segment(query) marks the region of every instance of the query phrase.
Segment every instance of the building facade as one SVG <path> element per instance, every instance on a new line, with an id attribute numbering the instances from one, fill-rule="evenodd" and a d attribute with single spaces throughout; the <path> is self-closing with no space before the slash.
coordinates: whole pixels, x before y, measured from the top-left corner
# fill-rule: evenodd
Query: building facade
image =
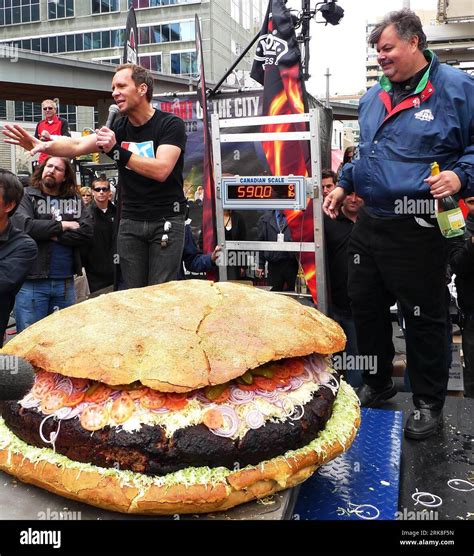
<path id="1" fill-rule="evenodd" d="M 195 13 L 200 17 L 205 70 L 207 81 L 216 83 L 223 76 L 261 27 L 267 5 L 267 0 L 0 0 L 0 48 L 8 44 L 20 49 L 80 60 L 94 61 L 115 65 L 120 62 L 123 50 L 127 13 L 130 6 L 135 7 L 138 27 L 138 51 L 140 64 L 155 72 L 187 77 L 194 81 L 198 73 L 195 44 Z M 39 103 L 0 99 L 0 119 L 28 122 L 38 122 L 41 118 L 41 107 Z M 83 126 L 93 126 L 95 119 L 90 108 L 84 109 L 62 104 L 59 98 L 60 115 L 67 117 L 73 130 L 80 131 Z M 250 52 L 239 66 L 239 70 L 250 70 L 252 57 Z"/>

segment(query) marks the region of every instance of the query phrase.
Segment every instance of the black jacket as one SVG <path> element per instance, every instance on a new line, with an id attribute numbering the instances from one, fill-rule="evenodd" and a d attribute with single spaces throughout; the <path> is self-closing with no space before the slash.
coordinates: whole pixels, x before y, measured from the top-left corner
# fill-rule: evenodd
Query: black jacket
<path id="1" fill-rule="evenodd" d="M 90 206 L 93 219 L 93 240 L 83 249 L 81 249 L 83 264 L 86 270 L 89 285 L 91 293 L 99 290 L 113 284 L 114 280 L 114 255 L 116 252 L 115 221 L 117 209 L 113 203 L 109 202 L 106 212 L 103 211 L 95 205 Z"/>
<path id="2" fill-rule="evenodd" d="M 259 218 L 257 225 L 257 237 L 258 241 L 267 241 L 276 242 L 278 238 L 278 233 L 283 233 L 285 242 L 292 242 L 291 233 L 288 224 L 285 219 L 285 224 L 279 229 L 274 211 L 267 211 Z M 287 252 L 283 251 L 279 252 L 271 251 L 262 251 L 260 254 L 258 267 L 263 269 L 266 261 L 271 262 L 279 262 L 297 258 L 296 257 L 295 252 Z"/>
<path id="3" fill-rule="evenodd" d="M 10 222 L 4 233 L 0 235 L 0 347 L 2 346 L 4 334 L 8 323 L 9 317 L 14 305 L 15 297 L 36 259 L 38 250 L 35 242 L 26 234 L 13 226 Z"/>
<path id="4" fill-rule="evenodd" d="M 51 237 L 57 237 L 60 244 L 74 248 L 74 274 L 82 275 L 82 264 L 79 251 L 79 247 L 92 239 L 93 231 L 93 223 L 89 208 L 84 205 L 79 195 L 61 199 L 64 203 L 64 208 L 61 212 L 61 218 L 65 221 L 78 221 L 81 227 L 76 230 L 70 230 L 62 231 L 61 221 L 54 219 L 51 213 L 51 197 L 43 194 L 41 190 L 30 186 L 25 189 L 25 193 L 20 205 L 12 218 L 13 225 L 25 232 L 35 240 L 38 246 L 38 256 L 32 269 L 27 278 L 32 279 L 43 279 L 49 276 L 51 256 Z"/>
<path id="5" fill-rule="evenodd" d="M 474 237 L 474 220 L 470 215 L 466 220 L 466 232 L 464 238 L 456 238 L 449 240 L 450 246 L 450 264 L 452 271 L 456 274 L 455 283 L 458 296 L 458 304 L 463 313 L 474 315 L 474 244 L 472 240 Z"/>

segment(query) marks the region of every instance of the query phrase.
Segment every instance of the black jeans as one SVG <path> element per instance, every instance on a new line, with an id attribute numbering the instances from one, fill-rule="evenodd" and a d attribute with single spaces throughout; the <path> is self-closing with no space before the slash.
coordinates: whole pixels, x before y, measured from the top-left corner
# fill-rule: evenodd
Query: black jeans
<path id="1" fill-rule="evenodd" d="M 352 232 L 348 250 L 349 258 L 349 274 L 348 287 L 357 334 L 359 353 L 363 355 L 376 355 L 377 370 L 364 371 L 364 382 L 377 389 L 386 385 L 392 374 L 394 353 L 390 307 L 398 299 L 406 325 L 407 365 L 415 406 L 419 406 L 421 402 L 432 404 L 435 409 L 443 407 L 448 381 L 446 319 L 446 291 L 447 243 L 436 227 L 428 228 L 420 226 L 413 217 L 390 219 L 373 218 L 362 210 Z"/>
<path id="2" fill-rule="evenodd" d="M 163 283 L 177 279 L 179 269 L 182 264 L 182 256 L 184 244 L 184 216 L 176 216 L 155 221 L 137 221 L 123 218 L 120 222 L 117 243 L 121 271 L 127 288 L 134 288 Z M 167 232 L 168 238 L 168 243 L 166 247 L 162 247 L 161 240 L 164 233 L 164 225 L 167 220 L 171 223 L 171 229 Z"/>

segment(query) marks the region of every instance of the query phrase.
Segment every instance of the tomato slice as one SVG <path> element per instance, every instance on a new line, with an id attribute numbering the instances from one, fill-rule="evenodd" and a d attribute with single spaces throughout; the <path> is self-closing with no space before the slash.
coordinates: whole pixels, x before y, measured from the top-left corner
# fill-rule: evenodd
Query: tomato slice
<path id="1" fill-rule="evenodd" d="M 90 382 L 88 379 L 83 378 L 79 378 L 69 377 L 72 383 L 74 388 L 78 390 L 82 390 L 89 386 Z"/>
<path id="2" fill-rule="evenodd" d="M 274 374 L 273 379 L 285 380 L 290 378 L 290 370 L 282 366 L 283 367 L 281 367 L 274 371 Z"/>
<path id="3" fill-rule="evenodd" d="M 108 424 L 109 416 L 108 412 L 106 408 L 100 405 L 96 404 L 92 404 L 92 405 L 85 407 L 80 416 L 80 422 L 82 426 L 85 430 L 92 431 L 96 431 L 101 429 Z"/>
<path id="4" fill-rule="evenodd" d="M 236 383 L 235 385 L 240 389 L 246 391 L 255 391 L 258 387 L 254 381 L 252 384 L 244 384 Z"/>
<path id="5" fill-rule="evenodd" d="M 157 390 L 148 389 L 148 391 L 139 399 L 140 403 L 144 408 L 149 409 L 161 409 L 165 405 L 166 399 L 166 394 L 156 391 Z"/>
<path id="6" fill-rule="evenodd" d="M 101 383 L 96 382 L 85 392 L 85 396 L 84 401 L 89 402 L 100 404 L 107 400 L 113 392 L 113 390 L 107 386 Z"/>
<path id="7" fill-rule="evenodd" d="M 145 387 L 141 387 L 129 391 L 128 393 L 130 397 L 134 400 L 138 400 L 144 396 L 145 394 L 149 392 L 149 388 Z"/>
<path id="8" fill-rule="evenodd" d="M 304 364 L 302 360 L 303 359 L 296 358 L 298 359 L 291 359 L 287 361 L 285 366 L 288 370 L 290 374 L 290 376 L 299 376 L 303 375 L 305 371 L 304 368 Z"/>
<path id="9" fill-rule="evenodd" d="M 45 414 L 50 414 L 65 406 L 68 396 L 68 394 L 62 390 L 52 390 L 45 395 L 42 400 L 40 405 L 41 411 Z"/>
<path id="10" fill-rule="evenodd" d="M 133 399 L 126 393 L 122 393 L 113 403 L 111 411 L 111 417 L 116 423 L 120 424 L 126 421 L 130 418 L 133 413 L 135 409 L 135 405 Z"/>
<path id="11" fill-rule="evenodd" d="M 258 377 L 254 377 L 254 383 L 258 389 L 264 390 L 267 391 L 273 391 L 276 387 L 277 389 L 278 384 L 274 379 L 270 379 L 265 377 L 261 377 L 257 376 Z"/>
<path id="12" fill-rule="evenodd" d="M 218 429 L 224 427 L 224 419 L 222 414 L 220 410 L 213 408 L 205 412 L 203 416 L 203 422 L 208 428 L 213 429 Z"/>
<path id="13" fill-rule="evenodd" d="M 167 393 L 166 396 L 166 400 L 165 404 L 168 409 L 173 410 L 178 410 L 182 409 L 187 406 L 188 402 L 186 394 L 174 393 Z"/>
<path id="14" fill-rule="evenodd" d="M 36 399 L 42 399 L 46 394 L 55 388 L 56 380 L 54 374 L 42 371 L 36 374 L 34 385 L 32 389 L 32 393 Z"/>
<path id="15" fill-rule="evenodd" d="M 230 391 L 230 387 L 226 387 L 224 391 L 216 398 L 212 401 L 215 403 L 221 404 L 226 402 L 229 399 L 231 390 Z"/>
<path id="16" fill-rule="evenodd" d="M 73 391 L 67 398 L 65 405 L 68 407 L 74 407 L 78 405 L 84 400 L 85 396 L 85 392 L 79 391 Z"/>

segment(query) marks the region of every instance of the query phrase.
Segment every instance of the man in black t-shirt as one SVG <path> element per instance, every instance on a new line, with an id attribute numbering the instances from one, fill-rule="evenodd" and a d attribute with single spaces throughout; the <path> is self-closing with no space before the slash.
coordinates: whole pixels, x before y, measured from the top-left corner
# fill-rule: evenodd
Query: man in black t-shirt
<path id="1" fill-rule="evenodd" d="M 162 283 L 176 278 L 180 265 L 184 242 L 184 217 L 186 202 L 183 192 L 183 179 L 182 175 L 186 138 L 184 122 L 177 116 L 159 111 L 152 106 L 153 79 L 147 70 L 135 64 L 125 64 L 118 67 L 112 82 L 112 95 L 122 117 L 110 129 L 104 126 L 94 134 L 79 138 L 62 138 L 46 143 L 40 142 L 18 125 L 6 125 L 4 134 L 9 138 L 5 141 L 22 146 L 33 154 L 37 152 L 46 152 L 50 155 L 73 157 L 101 150 L 117 162 L 123 202 L 117 242 L 120 266 L 125 283 L 130 288 Z"/>

